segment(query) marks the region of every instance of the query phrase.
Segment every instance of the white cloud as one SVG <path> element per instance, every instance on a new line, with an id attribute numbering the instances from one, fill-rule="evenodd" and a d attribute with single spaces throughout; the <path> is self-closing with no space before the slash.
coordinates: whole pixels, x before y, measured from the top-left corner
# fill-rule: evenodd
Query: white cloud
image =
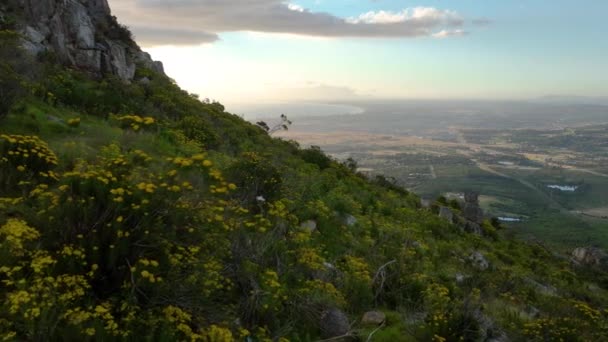
<path id="1" fill-rule="evenodd" d="M 457 36 L 464 36 L 468 34 L 468 32 L 458 29 L 460 30 L 442 30 L 431 35 L 435 38 L 439 38 L 440 39 Z"/>
<path id="2" fill-rule="evenodd" d="M 299 5 L 291 3 L 290 3 L 287 5 L 290 10 L 300 12 L 304 12 L 305 10 L 304 8 Z"/>
<path id="3" fill-rule="evenodd" d="M 405 9 L 401 11 L 394 12 L 390 11 L 372 11 L 362 14 L 358 17 L 346 19 L 350 23 L 357 24 L 361 23 L 370 24 L 392 24 L 419 21 L 425 21 L 430 24 L 435 24 L 450 23 L 454 25 L 458 25 L 462 22 L 462 18 L 455 12 L 447 10 L 441 10 L 430 7 L 416 7 L 409 9 Z"/>
<path id="4" fill-rule="evenodd" d="M 219 33 L 225 32 L 246 31 L 288 34 L 319 37 L 352 37 L 375 38 L 393 37 L 398 38 L 442 35 L 443 31 L 454 32 L 463 28 L 464 19 L 454 11 L 437 9 L 432 7 L 416 7 L 395 12 L 387 11 L 377 11 L 365 13 L 355 18 L 342 18 L 328 13 L 312 11 L 292 2 L 279 0 L 110 0 L 114 13 L 118 16 L 120 21 L 131 27 L 141 44 L 145 45 L 180 44 L 190 45 L 217 41 Z"/>

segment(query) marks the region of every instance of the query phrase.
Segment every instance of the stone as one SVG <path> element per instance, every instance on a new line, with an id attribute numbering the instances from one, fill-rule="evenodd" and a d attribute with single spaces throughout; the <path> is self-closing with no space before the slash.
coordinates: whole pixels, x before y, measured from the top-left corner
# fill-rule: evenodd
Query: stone
<path id="1" fill-rule="evenodd" d="M 459 284 L 460 284 L 464 283 L 467 278 L 469 278 L 469 277 L 461 273 L 456 273 L 455 278 L 456 282 Z"/>
<path id="2" fill-rule="evenodd" d="M 374 326 L 380 325 L 385 322 L 386 318 L 386 316 L 383 312 L 379 311 L 369 311 L 364 314 L 362 318 L 361 323 L 364 325 L 376 325 Z"/>
<path id="3" fill-rule="evenodd" d="M 483 211 L 479 205 L 479 194 L 476 192 L 465 192 L 464 197 L 465 195 L 465 203 L 463 207 L 463 216 L 469 221 L 479 224 L 483 223 L 484 215 Z"/>
<path id="4" fill-rule="evenodd" d="M 540 310 L 533 306 L 530 305 L 526 307 L 526 308 L 524 311 L 525 314 L 531 318 L 538 318 L 540 315 Z"/>
<path id="5" fill-rule="evenodd" d="M 53 53 L 63 64 L 81 69 L 99 75 L 110 74 L 127 81 L 132 81 L 138 64 L 164 74 L 164 69 L 161 63 L 153 61 L 149 54 L 142 51 L 135 42 L 126 39 L 120 40 L 110 37 L 106 31 L 112 20 L 110 7 L 107 0 L 4 0 L 21 10 L 23 19 L 18 22 L 17 30 L 23 35 L 22 45 L 26 51 L 33 55 L 48 51 Z"/>
<path id="6" fill-rule="evenodd" d="M 452 210 L 447 207 L 445 207 L 441 206 L 439 209 L 439 217 L 451 223 L 453 222 L 453 219 L 454 215 L 452 211 Z"/>
<path id="7" fill-rule="evenodd" d="M 478 205 L 479 203 L 479 193 L 471 191 L 469 191 L 464 193 L 465 203 L 475 204 Z"/>
<path id="8" fill-rule="evenodd" d="M 46 37 L 42 33 L 31 26 L 26 26 L 21 32 L 25 40 L 24 45 L 23 43 L 23 48 L 31 54 L 36 55 L 40 53 L 45 51 L 44 42 Z"/>
<path id="9" fill-rule="evenodd" d="M 474 204 L 467 203 L 464 205 L 463 212 L 463 216 L 469 221 L 474 222 L 480 224 L 483 222 L 484 215 L 483 211 L 479 206 Z"/>
<path id="10" fill-rule="evenodd" d="M 577 263 L 582 265 L 589 266 L 604 266 L 608 265 L 608 254 L 604 250 L 594 247 L 581 247 L 575 249 L 572 253 L 572 260 Z"/>
<path id="11" fill-rule="evenodd" d="M 321 315 L 319 323 L 319 327 L 321 331 L 324 338 L 333 338 L 346 335 L 350 332 L 350 324 L 348 318 L 344 312 L 336 308 L 331 308 L 324 311 Z"/>
<path id="12" fill-rule="evenodd" d="M 348 216 L 347 214 L 344 221 L 347 226 L 351 227 L 355 225 L 358 221 L 354 216 L 349 214 Z"/>
<path id="13" fill-rule="evenodd" d="M 144 77 L 136 81 L 140 84 L 144 85 L 148 85 L 152 82 L 151 81 L 148 77 Z"/>
<path id="14" fill-rule="evenodd" d="M 317 222 L 313 220 L 308 220 L 304 222 L 303 221 L 300 225 L 300 228 L 308 231 L 312 233 L 313 232 L 317 230 Z"/>
<path id="15" fill-rule="evenodd" d="M 472 266 L 479 270 L 483 271 L 488 269 L 490 265 L 489 263 L 483 254 L 477 251 L 471 254 L 467 259 L 471 262 Z"/>
<path id="16" fill-rule="evenodd" d="M 466 232 L 481 236 L 483 235 L 483 230 L 480 224 L 477 223 L 472 221 L 467 221 L 464 226 L 464 229 Z"/>
<path id="17" fill-rule="evenodd" d="M 473 313 L 473 318 L 477 321 L 479 328 L 479 340 L 482 341 L 505 342 L 511 341 L 503 330 L 498 327 L 492 319 L 486 315 L 479 309 Z"/>
<path id="18" fill-rule="evenodd" d="M 523 279 L 526 283 L 535 288 L 538 292 L 543 294 L 547 296 L 556 296 L 558 291 L 554 286 L 548 285 L 543 284 L 531 278 L 527 277 Z"/>

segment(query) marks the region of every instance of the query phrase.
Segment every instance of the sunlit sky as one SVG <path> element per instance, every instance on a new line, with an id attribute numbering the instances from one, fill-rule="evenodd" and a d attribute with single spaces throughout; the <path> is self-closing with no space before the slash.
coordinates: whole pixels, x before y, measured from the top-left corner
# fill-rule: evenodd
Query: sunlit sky
<path id="1" fill-rule="evenodd" d="M 608 19 L 608 1 L 536 0 L 519 1 L 489 0 L 415 1 L 399 0 L 295 0 L 289 3 L 278 0 L 109 0 L 115 16 L 134 31 L 137 40 L 154 58 L 164 63 L 167 74 L 189 91 L 231 105 L 261 102 L 347 100 L 372 98 L 503 99 L 532 98 L 549 95 L 608 96 Z"/>

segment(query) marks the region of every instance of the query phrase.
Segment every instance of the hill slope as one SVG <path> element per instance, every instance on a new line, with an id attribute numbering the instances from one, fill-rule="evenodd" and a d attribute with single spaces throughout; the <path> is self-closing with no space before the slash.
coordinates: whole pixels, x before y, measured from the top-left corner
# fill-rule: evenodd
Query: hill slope
<path id="1" fill-rule="evenodd" d="M 480 235 L 467 233 L 420 206 L 418 197 L 382 179 L 369 180 L 355 173 L 352 165 L 339 164 L 315 148 L 301 149 L 296 143 L 274 139 L 258 127 L 224 111 L 222 104 L 202 101 L 182 90 L 163 74 L 140 63 L 128 84 L 117 74 L 98 75 L 64 66 L 48 53 L 29 60 L 18 52 L 19 37 L 7 30 L 0 35 L 1 99 L 8 110 L 0 113 L 0 301 L 0 338 L 7 340 L 201 340 L 205 341 L 258 340 L 309 341 L 345 335 L 380 341 L 533 340 L 601 340 L 606 338 L 608 277 L 599 267 L 573 267 L 568 259 L 554 255 L 542 247 L 513 240 L 486 222 Z"/>

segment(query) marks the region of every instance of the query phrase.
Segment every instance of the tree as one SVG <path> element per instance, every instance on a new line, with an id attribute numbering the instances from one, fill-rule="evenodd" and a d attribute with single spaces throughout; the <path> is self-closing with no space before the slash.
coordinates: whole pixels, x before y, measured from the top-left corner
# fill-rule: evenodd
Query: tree
<path id="1" fill-rule="evenodd" d="M 25 80 L 24 77 L 27 71 L 27 55 L 19 45 L 19 40 L 20 36 L 14 31 L 0 31 L 0 118 L 6 115 L 20 96 L 24 94 L 24 89 L 23 84 Z"/>
<path id="2" fill-rule="evenodd" d="M 292 121 L 288 120 L 287 116 L 285 114 L 281 114 L 280 118 L 280 122 L 271 127 L 265 122 L 264 121 L 260 121 L 256 123 L 257 126 L 261 128 L 265 131 L 270 135 L 278 131 L 287 131 L 292 124 Z"/>

